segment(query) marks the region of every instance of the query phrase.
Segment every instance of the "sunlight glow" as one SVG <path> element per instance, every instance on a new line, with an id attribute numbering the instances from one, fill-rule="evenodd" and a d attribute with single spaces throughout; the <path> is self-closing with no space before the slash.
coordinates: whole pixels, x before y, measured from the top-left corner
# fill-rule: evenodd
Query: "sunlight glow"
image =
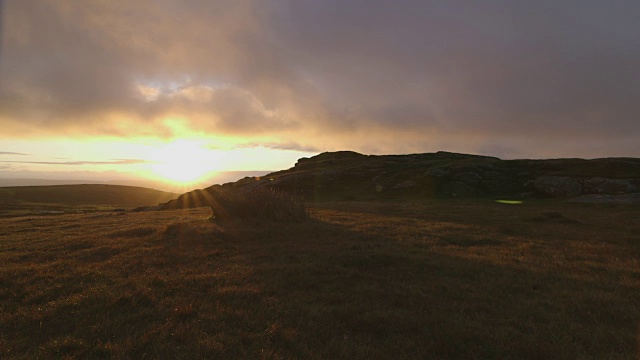
<path id="1" fill-rule="evenodd" d="M 216 170 L 217 163 L 215 153 L 204 149 L 201 143 L 181 140 L 160 147 L 152 153 L 152 158 L 154 163 L 151 167 L 153 172 L 166 179 L 176 183 L 186 183 L 198 181 L 208 174 Z"/>

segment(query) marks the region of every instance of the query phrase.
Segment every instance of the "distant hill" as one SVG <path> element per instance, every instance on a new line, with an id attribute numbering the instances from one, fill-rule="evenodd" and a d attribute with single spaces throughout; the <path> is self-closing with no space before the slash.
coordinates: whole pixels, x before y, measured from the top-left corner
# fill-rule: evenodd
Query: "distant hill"
<path id="1" fill-rule="evenodd" d="M 8 187 L 0 187 L 0 203 L 17 203 L 21 202 L 36 203 L 55 203 L 76 205 L 79 204 L 95 204 L 121 206 L 140 206 L 156 204 L 160 202 L 165 202 L 175 198 L 178 194 L 140 187 L 116 185 L 94 184 L 81 184 L 77 185 L 28 186 Z"/>
<path id="2" fill-rule="evenodd" d="M 253 170 L 251 171 L 217 171 L 198 181 L 187 185 L 175 184 L 159 179 L 128 179 L 104 180 L 104 181 L 92 179 L 58 179 L 36 178 L 0 178 L 0 187 L 33 186 L 67 185 L 84 184 L 92 184 L 119 185 L 141 187 L 163 190 L 163 191 L 183 193 L 184 191 L 199 188 L 203 188 L 215 184 L 221 184 L 235 181 L 244 177 L 253 176 L 262 176 L 272 171 Z M 189 186 L 186 190 L 184 186 Z"/>
<path id="3" fill-rule="evenodd" d="M 500 196 L 523 197 L 572 197 L 588 194 L 614 195 L 640 192 L 640 159 L 634 158 L 520 160 L 503 160 L 493 157 L 444 152 L 402 155 L 365 155 L 349 151 L 323 153 L 313 157 L 300 159 L 293 168 L 268 174 L 260 178 L 247 177 L 236 182 L 211 186 L 203 190 L 197 190 L 183 194 L 177 199 L 160 205 L 164 209 L 204 206 L 207 192 L 214 192 L 219 189 L 231 189 L 246 191 L 260 187 L 272 188 L 298 195 L 309 201 L 320 200 L 350 200 L 443 198 Z"/>
<path id="4" fill-rule="evenodd" d="M 115 185 L 142 187 L 156 189 L 163 189 L 166 191 L 167 184 L 159 180 L 145 179 L 133 179 L 105 180 L 105 181 L 93 179 L 58 179 L 36 178 L 0 178 L 0 187 L 36 186 L 67 185 L 92 184 Z M 243 176 L 240 176 L 235 179 L 241 178 Z"/>

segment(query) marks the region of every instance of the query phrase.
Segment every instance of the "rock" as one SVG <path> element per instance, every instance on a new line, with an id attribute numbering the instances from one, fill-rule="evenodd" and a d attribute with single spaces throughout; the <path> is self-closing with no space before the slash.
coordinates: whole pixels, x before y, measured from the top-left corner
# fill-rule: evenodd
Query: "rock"
<path id="1" fill-rule="evenodd" d="M 594 194 L 590 194 L 584 195 L 568 200 L 569 202 L 588 203 L 598 203 L 621 204 L 640 204 L 640 193 L 635 193 L 631 194 L 607 195 Z"/>
<path id="2" fill-rule="evenodd" d="M 450 172 L 448 169 L 444 168 L 434 168 L 436 169 L 431 169 L 424 174 L 424 176 L 429 177 L 438 178 L 438 179 L 442 178 L 446 178 L 450 176 Z"/>
<path id="3" fill-rule="evenodd" d="M 576 196 L 582 194 L 582 182 L 578 179 L 570 177 L 558 176 L 544 176 L 536 178 L 533 182 L 533 186 L 535 190 L 545 195 L 554 196 Z"/>
<path id="4" fill-rule="evenodd" d="M 587 179 L 583 182 L 583 193 L 588 194 L 623 194 L 638 191 L 637 187 L 628 179 L 613 179 L 598 177 Z"/>
<path id="5" fill-rule="evenodd" d="M 581 178 L 554 176 L 544 176 L 538 178 L 533 181 L 533 186 L 537 191 L 546 195 L 555 196 L 577 196 L 583 194 L 608 194 L 610 195 L 631 193 L 639 190 L 631 179 L 615 179 L 599 177 L 585 178 Z"/>
<path id="6" fill-rule="evenodd" d="M 455 197 L 473 197 L 478 196 L 482 194 L 477 188 L 466 183 L 459 181 L 453 181 L 443 185 L 441 191 L 443 194 Z"/>
<path id="7" fill-rule="evenodd" d="M 465 183 L 471 185 L 475 185 L 479 184 L 482 180 L 482 176 L 479 173 L 475 172 L 463 172 L 465 173 L 460 173 L 454 176 L 454 180 L 457 181 Z"/>
<path id="8" fill-rule="evenodd" d="M 301 173 L 297 173 L 285 174 L 277 178 L 270 182 L 269 186 L 288 192 L 295 193 L 306 193 L 311 192 L 316 184 L 316 176 L 311 173 Z"/>
<path id="9" fill-rule="evenodd" d="M 503 173 L 496 171 L 488 171 L 484 173 L 482 177 L 487 180 L 503 180 L 507 179 L 507 176 Z"/>
<path id="10" fill-rule="evenodd" d="M 489 179 L 483 180 L 480 184 L 480 188 L 484 191 L 489 194 L 508 194 L 519 193 L 524 190 L 524 186 L 516 181 L 515 181 L 506 178 L 502 179 Z"/>

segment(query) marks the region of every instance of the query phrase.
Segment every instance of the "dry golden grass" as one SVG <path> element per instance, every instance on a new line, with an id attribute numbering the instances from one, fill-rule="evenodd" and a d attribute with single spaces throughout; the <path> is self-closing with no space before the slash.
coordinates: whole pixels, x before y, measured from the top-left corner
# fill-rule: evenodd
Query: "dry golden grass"
<path id="1" fill-rule="evenodd" d="M 303 223 L 236 222 L 220 226 L 205 220 L 211 213 L 208 208 L 144 213 L 102 213 L 0 218 L 0 359 L 62 358 L 104 358 L 127 359 L 261 358 L 272 359 L 307 358 L 507 358 L 534 359 L 567 358 L 626 359 L 638 357 L 640 314 L 640 208 L 629 206 L 560 204 L 546 202 L 517 205 L 463 201 L 438 201 L 424 204 L 354 203 L 317 204 L 310 209 L 312 219 Z"/>

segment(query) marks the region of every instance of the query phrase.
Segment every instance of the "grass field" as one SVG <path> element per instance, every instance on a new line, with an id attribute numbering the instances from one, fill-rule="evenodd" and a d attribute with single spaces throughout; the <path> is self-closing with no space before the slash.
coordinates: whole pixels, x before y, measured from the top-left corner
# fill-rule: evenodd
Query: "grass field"
<path id="1" fill-rule="evenodd" d="M 0 217 L 11 217 L 44 214 L 79 213 L 99 212 L 109 210 L 128 210 L 136 207 L 157 205 L 159 203 L 168 201 L 178 196 L 177 194 L 147 188 L 130 186 L 97 184 L 77 184 L 75 185 L 29 186 L 0 187 Z"/>
<path id="2" fill-rule="evenodd" d="M 310 206 L 311 220 L 299 223 L 230 222 L 221 227 L 208 220 L 210 209 L 133 213 L 104 212 L 0 218 L 0 359 L 68 358 L 171 359 L 218 358 L 310 359 L 495 358 L 532 359 L 570 358 L 619 359 L 638 358 L 640 342 L 640 207 L 636 206 L 577 204 L 543 201 L 514 205 L 483 201 L 437 201 L 420 204 L 368 203 L 325 203 Z"/>

